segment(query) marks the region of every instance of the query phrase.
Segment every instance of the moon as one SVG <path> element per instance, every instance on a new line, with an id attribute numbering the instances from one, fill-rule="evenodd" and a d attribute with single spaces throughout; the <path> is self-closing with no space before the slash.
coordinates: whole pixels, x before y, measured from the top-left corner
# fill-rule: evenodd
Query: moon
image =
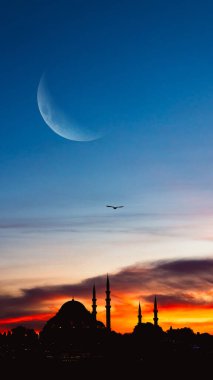
<path id="1" fill-rule="evenodd" d="M 104 133 L 96 132 L 91 129 L 79 124 L 72 120 L 62 108 L 57 105 L 48 87 L 45 74 L 43 74 L 41 78 L 38 86 L 37 95 L 37 102 L 40 113 L 43 119 L 48 126 L 57 134 L 62 137 L 66 139 L 75 141 L 84 142 L 96 140 L 102 137 Z"/>

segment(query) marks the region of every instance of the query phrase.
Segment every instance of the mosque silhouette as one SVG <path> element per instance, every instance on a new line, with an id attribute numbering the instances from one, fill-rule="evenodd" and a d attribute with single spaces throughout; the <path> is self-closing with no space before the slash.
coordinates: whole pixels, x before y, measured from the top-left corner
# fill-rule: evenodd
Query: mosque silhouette
<path id="1" fill-rule="evenodd" d="M 173 372 L 169 372 L 169 376 L 180 368 L 180 379 L 187 367 L 191 377 L 193 367 L 195 374 L 200 367 L 203 375 L 204 368 L 211 368 L 213 357 L 213 336 L 206 333 L 195 333 L 189 328 L 175 329 L 171 328 L 165 332 L 159 325 L 157 298 L 154 296 L 153 315 L 153 323 L 149 322 L 143 323 L 140 301 L 138 307 L 138 321 L 132 332 L 123 334 L 111 330 L 111 313 L 110 282 L 107 274 L 106 282 L 105 299 L 106 320 L 105 324 L 97 320 L 97 309 L 96 288 L 94 284 L 92 291 L 92 308 L 91 312 L 80 302 L 73 299 L 64 303 L 55 315 L 47 321 L 39 334 L 32 329 L 21 326 L 14 327 L 11 332 L 0 334 L 0 362 L 7 372 L 16 365 L 16 368 L 21 368 L 21 374 L 28 363 L 30 367 L 30 374 L 38 368 L 37 378 L 41 378 L 41 368 L 47 368 L 47 378 L 54 377 L 57 369 L 59 378 L 62 378 L 62 369 L 65 378 L 76 370 L 77 377 L 82 370 L 85 374 L 98 372 L 97 369 L 107 371 L 109 376 L 117 367 L 118 373 L 118 378 L 126 377 L 126 370 L 132 377 L 133 372 L 141 371 L 149 373 L 147 378 L 151 379 L 150 374 L 156 368 L 158 373 L 165 375 L 165 369 L 171 367 Z"/>
<path id="2" fill-rule="evenodd" d="M 93 311 L 89 312 L 84 305 L 80 302 L 73 299 L 63 304 L 55 316 L 48 320 L 45 325 L 41 332 L 41 336 L 58 336 L 58 334 L 63 335 L 63 332 L 67 333 L 72 332 L 74 328 L 75 331 L 84 330 L 89 330 L 93 331 L 97 329 L 100 330 L 111 331 L 111 313 L 110 282 L 107 274 L 106 283 L 106 296 L 105 300 L 106 318 L 106 324 L 105 324 L 97 320 L 97 307 L 96 288 L 94 284 L 92 291 L 92 310 Z M 153 319 L 154 323 L 153 324 L 149 323 L 144 324 L 142 321 L 142 315 L 140 301 L 138 308 L 138 322 L 133 331 L 134 333 L 138 333 L 143 332 L 146 327 L 152 328 L 159 329 L 158 322 L 158 314 L 157 299 L 155 295 L 154 302 L 154 306 L 153 311 L 154 315 Z"/>

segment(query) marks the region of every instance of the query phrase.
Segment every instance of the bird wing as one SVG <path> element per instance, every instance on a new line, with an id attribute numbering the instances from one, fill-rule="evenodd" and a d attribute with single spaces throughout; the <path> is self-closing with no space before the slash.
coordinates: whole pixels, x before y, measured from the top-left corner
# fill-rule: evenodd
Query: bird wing
<path id="1" fill-rule="evenodd" d="M 110 207 L 114 209 L 121 208 L 125 206 L 118 206 L 106 205 L 106 207 Z"/>

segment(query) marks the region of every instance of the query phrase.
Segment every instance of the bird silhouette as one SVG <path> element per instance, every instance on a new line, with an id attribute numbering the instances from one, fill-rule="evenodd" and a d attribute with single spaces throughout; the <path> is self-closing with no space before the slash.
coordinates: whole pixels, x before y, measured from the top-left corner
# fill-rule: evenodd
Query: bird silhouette
<path id="1" fill-rule="evenodd" d="M 110 207 L 114 209 L 121 208 L 125 206 L 118 206 L 106 205 L 106 207 Z"/>

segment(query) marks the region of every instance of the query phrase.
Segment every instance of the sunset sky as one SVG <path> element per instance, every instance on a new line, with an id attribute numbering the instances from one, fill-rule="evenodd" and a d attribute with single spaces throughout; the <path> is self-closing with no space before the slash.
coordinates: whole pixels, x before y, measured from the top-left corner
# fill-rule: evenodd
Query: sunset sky
<path id="1" fill-rule="evenodd" d="M 106 273 L 110 276 L 112 295 L 112 328 L 119 332 L 131 332 L 137 321 L 137 307 L 140 300 L 144 322 L 152 322 L 154 295 L 158 298 L 159 324 L 164 329 L 187 326 L 196 331 L 213 333 L 213 87 L 213 3 L 209 0 L 161 0 L 102 0 L 2 0 L 0 17 L 0 42 L 1 46 L 0 77 L 1 88 L 0 139 L 0 330 L 4 331 L 21 324 L 40 330 L 48 319 L 53 316 L 64 302 L 74 298 L 82 302 L 90 311 L 92 286 L 96 283 L 98 303 L 98 318 L 105 322 L 105 291 Z M 47 91 L 42 101 L 50 113 L 54 123 L 64 130 L 70 128 L 79 136 L 85 136 L 88 131 L 100 137 L 91 141 L 76 141 L 64 138 L 47 126 L 39 108 L 39 85 L 43 77 L 46 81 Z M 107 203 L 125 205 L 120 209 L 114 210 L 106 207 Z"/>

